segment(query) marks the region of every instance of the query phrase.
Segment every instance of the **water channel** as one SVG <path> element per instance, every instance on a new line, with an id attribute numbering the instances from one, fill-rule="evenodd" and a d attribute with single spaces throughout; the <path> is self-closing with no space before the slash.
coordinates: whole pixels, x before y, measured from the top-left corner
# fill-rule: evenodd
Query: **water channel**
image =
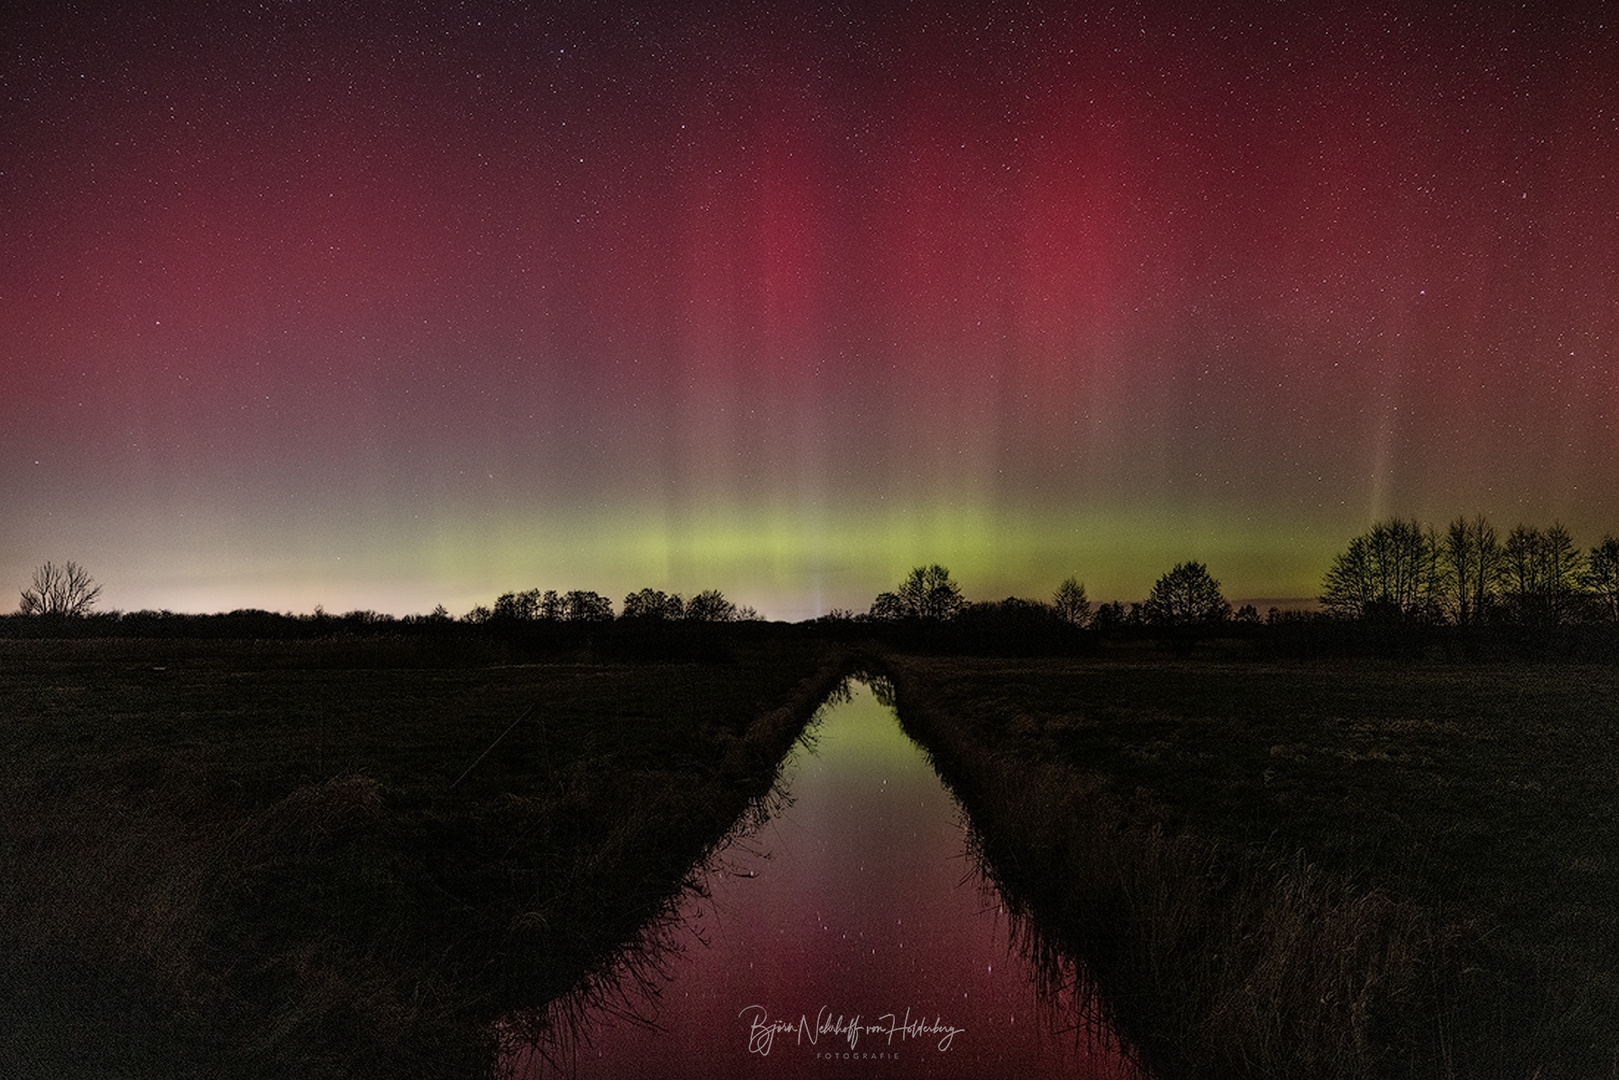
<path id="1" fill-rule="evenodd" d="M 888 708 L 863 684 L 851 683 L 849 697 L 825 707 L 786 763 L 781 786 L 791 803 L 709 861 L 701 888 L 685 898 L 677 924 L 660 935 L 677 950 L 665 956 L 649 997 L 633 989 L 618 998 L 619 1008 L 595 1008 L 583 1021 L 583 1036 L 550 1061 L 530 1052 L 507 1058 L 517 1077 L 904 1077 L 1072 1077 L 1087 1080 L 1139 1080 L 1111 1032 L 1075 1018 L 1098 1016 L 1072 978 L 1040 978 L 1015 946 L 1005 907 L 972 856 L 964 813 Z"/>

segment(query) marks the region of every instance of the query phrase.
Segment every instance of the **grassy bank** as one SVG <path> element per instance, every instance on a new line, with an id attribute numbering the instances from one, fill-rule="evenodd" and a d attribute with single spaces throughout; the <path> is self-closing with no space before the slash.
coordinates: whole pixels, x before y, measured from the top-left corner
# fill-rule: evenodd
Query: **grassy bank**
<path id="1" fill-rule="evenodd" d="M 902 719 L 928 745 L 970 807 L 999 873 L 1054 937 L 1083 957 L 1163 1076 L 1422 1077 L 1609 1077 L 1619 1068 L 1619 673 L 1609 666 L 1251 663 L 1159 658 L 1013 661 L 889 658 Z"/>
<path id="2" fill-rule="evenodd" d="M 0 1072 L 8 1076 L 472 1076 L 489 1065 L 494 1017 L 551 1000 L 602 967 L 672 895 L 688 869 L 771 784 L 777 762 L 840 674 L 837 658 L 810 648 L 730 648 L 719 662 L 593 662 L 586 653 L 529 663 L 487 643 L 446 650 L 431 642 L 173 642 L 92 640 L 0 642 L 0 866 Z"/>

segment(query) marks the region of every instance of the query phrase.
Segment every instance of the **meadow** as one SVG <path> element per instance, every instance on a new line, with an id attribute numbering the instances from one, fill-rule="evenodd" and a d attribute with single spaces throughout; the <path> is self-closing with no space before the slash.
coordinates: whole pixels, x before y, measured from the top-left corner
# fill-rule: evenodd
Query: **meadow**
<path id="1" fill-rule="evenodd" d="M 359 640 L 258 641 L 0 640 L 0 1015 L 0 1073 L 9 1077 L 200 1076 L 479 1076 L 493 1062 L 495 1018 L 546 1004 L 610 968 L 617 953 L 676 899 L 690 869 L 771 788 L 780 759 L 842 673 L 842 662 L 819 647 L 722 647 L 720 657 L 639 662 L 590 655 L 589 646 L 538 658 L 495 642 Z"/>
<path id="2" fill-rule="evenodd" d="M 1080 955 L 1161 1076 L 1589 1078 L 1619 1076 L 1619 669 L 1561 662 L 1482 664 L 1366 660 L 1268 662 L 1213 654 L 1184 660 L 1121 651 L 1100 660 L 887 657 L 902 720 L 929 749 L 971 812 L 994 873 L 1045 935 Z"/>
<path id="3" fill-rule="evenodd" d="M 470 634 L 277 640 L 0 639 L 0 1067 L 4 1076 L 479 1076 L 491 1068 L 495 1019 L 550 1006 L 607 974 L 677 902 L 696 864 L 768 798 L 781 760 L 818 704 L 853 670 L 885 678 L 901 717 L 972 813 L 978 845 L 1031 935 L 1079 957 L 1161 1080 L 1195 1077 L 1619 1077 L 1619 667 L 1569 662 L 1273 658 L 1238 642 L 1179 657 L 1144 642 L 1086 646 L 1083 657 L 996 658 L 910 653 L 898 642 L 839 645 L 791 628 L 739 627 L 696 639 L 507 640 Z"/>

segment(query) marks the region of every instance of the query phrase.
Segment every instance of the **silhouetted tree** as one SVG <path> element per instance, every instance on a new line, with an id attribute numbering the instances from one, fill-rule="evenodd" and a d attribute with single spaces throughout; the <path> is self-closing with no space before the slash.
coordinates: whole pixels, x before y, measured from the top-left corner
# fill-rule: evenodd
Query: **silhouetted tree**
<path id="1" fill-rule="evenodd" d="M 1078 582 L 1075 576 L 1071 576 L 1060 584 L 1053 595 L 1053 607 L 1058 616 L 1073 626 L 1083 627 L 1090 619 L 1090 605 L 1084 585 Z"/>
<path id="2" fill-rule="evenodd" d="M 521 592 L 508 592 L 497 597 L 492 614 L 495 619 L 510 620 L 531 621 L 539 618 L 540 600 L 540 593 L 537 588 Z"/>
<path id="3" fill-rule="evenodd" d="M 951 579 L 949 571 L 938 563 L 923 567 L 915 567 L 897 589 L 896 594 L 904 617 L 937 620 L 947 620 L 959 613 L 965 604 L 959 585 Z"/>
<path id="4" fill-rule="evenodd" d="M 1590 551 L 1586 563 L 1584 586 L 1593 599 L 1596 616 L 1603 621 L 1611 623 L 1619 622 L 1619 539 L 1606 534 L 1602 541 Z"/>
<path id="5" fill-rule="evenodd" d="M 1546 587 L 1546 605 L 1553 623 L 1558 625 L 1577 621 L 1584 601 L 1584 584 L 1587 568 L 1585 552 L 1575 544 L 1570 533 L 1562 523 L 1556 521 L 1543 534 L 1541 557 L 1544 567 L 1543 577 Z"/>
<path id="6" fill-rule="evenodd" d="M 1248 625 L 1258 625 L 1261 620 L 1256 607 L 1252 603 L 1242 605 L 1234 614 L 1233 621 Z"/>
<path id="7" fill-rule="evenodd" d="M 539 618 L 549 621 L 560 621 L 567 617 L 567 609 L 565 603 L 555 590 L 546 590 L 540 599 Z"/>
<path id="8" fill-rule="evenodd" d="M 1502 571 L 1502 552 L 1496 531 L 1480 513 L 1471 522 L 1460 516 L 1449 524 L 1442 548 L 1442 564 L 1450 614 L 1458 625 L 1472 625 L 1486 621 L 1497 597 Z"/>
<path id="9" fill-rule="evenodd" d="M 644 588 L 625 597 L 621 618 L 626 619 L 672 620 L 682 618 L 686 613 L 686 603 L 679 594 L 667 594 L 659 590 Z"/>
<path id="10" fill-rule="evenodd" d="M 1229 618 L 1230 608 L 1221 591 L 1219 582 L 1211 577 L 1204 564 L 1197 562 L 1179 563 L 1170 571 L 1158 579 L 1143 606 L 1143 616 L 1148 624 L 1176 631 L 1204 628 L 1221 624 Z"/>
<path id="11" fill-rule="evenodd" d="M 560 599 L 566 621 L 583 622 L 613 621 L 614 616 L 613 606 L 608 598 L 592 591 L 576 590 L 567 593 Z"/>
<path id="12" fill-rule="evenodd" d="M 1539 528 L 1519 523 L 1508 535 L 1503 547 L 1503 564 L 1502 583 L 1506 601 L 1514 621 L 1525 624 L 1539 623 L 1538 601 L 1542 591 L 1540 578 L 1541 564 L 1537 554 L 1542 543 Z"/>
<path id="13" fill-rule="evenodd" d="M 702 591 L 692 598 L 686 609 L 685 618 L 692 621 L 717 622 L 726 622 L 735 621 L 738 615 L 736 605 L 726 599 L 719 590 L 712 589 Z"/>
<path id="14" fill-rule="evenodd" d="M 1337 555 L 1325 578 L 1320 603 L 1331 613 L 1342 616 L 1383 621 L 1429 621 L 1437 618 L 1444 581 L 1437 536 L 1432 529 L 1425 530 L 1414 520 L 1392 519 L 1375 524 L 1370 532 L 1352 539 L 1347 550 Z"/>
<path id="15" fill-rule="evenodd" d="M 101 592 L 101 588 L 84 568 L 71 560 L 59 567 L 49 560 L 33 572 L 31 586 L 22 590 L 18 612 L 25 615 L 47 615 L 80 616 L 87 615 Z"/>
<path id="16" fill-rule="evenodd" d="M 872 620 L 881 621 L 893 621 L 903 618 L 905 614 L 903 605 L 897 593 L 885 591 L 879 594 L 874 600 L 868 612 L 867 617 Z"/>
<path id="17" fill-rule="evenodd" d="M 1503 594 L 1516 622 L 1529 626 L 1553 626 L 1571 621 L 1576 609 L 1585 570 L 1584 552 L 1574 546 L 1571 536 L 1561 523 L 1556 523 L 1547 530 L 1521 524 L 1514 528 L 1503 545 Z"/>
<path id="18" fill-rule="evenodd" d="M 1116 629 L 1126 624 L 1127 614 L 1125 606 L 1122 602 L 1116 600 L 1111 602 L 1101 603 L 1091 619 L 1091 628 L 1105 633 Z"/>

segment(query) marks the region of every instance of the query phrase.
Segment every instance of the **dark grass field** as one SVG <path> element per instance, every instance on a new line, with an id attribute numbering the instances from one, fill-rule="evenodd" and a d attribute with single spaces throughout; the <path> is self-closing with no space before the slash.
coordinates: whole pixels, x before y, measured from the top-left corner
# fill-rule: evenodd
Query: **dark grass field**
<path id="1" fill-rule="evenodd" d="M 729 648 L 722 660 L 636 663 L 574 655 L 524 662 L 497 645 L 451 648 L 425 641 L 182 642 L 108 640 L 0 642 L 0 1013 L 0 1076 L 473 1076 L 490 1065 L 492 1020 L 508 1011 L 545 1004 L 599 970 L 676 894 L 690 866 L 770 787 L 778 761 L 842 670 L 821 648 Z"/>
<path id="2" fill-rule="evenodd" d="M 1115 988 L 1142 1004 L 1141 1026 L 1176 1070 L 1209 1075 L 1604 1077 L 1619 1075 L 1619 695 L 1619 668 L 1551 662 L 1484 666 L 1344 660 L 1329 663 L 1116 657 L 1100 660 L 891 659 L 902 716 L 948 757 L 952 744 L 991 832 L 998 814 L 1012 822 L 996 836 L 1009 876 L 1050 909 L 1090 892 L 1093 907 L 1140 939 L 1156 939 L 1157 959 L 1121 949 L 1135 967 Z M 1302 1056 L 1310 1025 L 1358 1032 L 1357 1038 Z M 1165 997 L 1203 998 L 1172 1025 L 1165 1015 Z M 1110 873 L 1120 878 L 1113 895 L 1076 877 Z M 1258 1031 L 1244 1041 L 1233 1033 L 1246 1010 Z M 1342 957 L 1366 951 L 1358 969 Z M 1140 868 L 1162 863 L 1155 881 Z"/>
<path id="3" fill-rule="evenodd" d="M 868 653 L 864 662 L 807 638 L 739 638 L 645 662 L 582 645 L 544 656 L 492 640 L 159 641 L 135 639 L 0 642 L 0 1076 L 476 1076 L 491 1065 L 493 1019 L 547 1004 L 603 971 L 676 898 L 689 870 L 769 789 L 781 757 L 840 675 L 864 663 L 892 676 L 901 714 L 972 809 L 994 872 L 1053 940 L 1083 956 L 1163 1076 L 1586 1078 L 1619 1076 L 1619 669 L 1606 665 L 1276 661 L 1119 650 L 1081 659 L 988 659 Z"/>

